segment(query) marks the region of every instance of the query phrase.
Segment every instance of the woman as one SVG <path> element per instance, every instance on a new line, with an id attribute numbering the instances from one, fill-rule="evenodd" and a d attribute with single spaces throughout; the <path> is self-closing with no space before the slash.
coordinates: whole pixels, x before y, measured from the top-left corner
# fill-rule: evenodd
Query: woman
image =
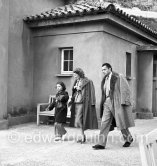
<path id="1" fill-rule="evenodd" d="M 86 77 L 82 69 L 81 68 L 77 68 L 73 71 L 73 75 L 75 79 L 72 90 L 72 98 L 69 104 L 69 107 L 71 104 L 71 121 L 70 126 L 72 126 L 79 127 L 81 130 L 81 135 L 82 137 L 76 142 L 83 143 L 87 140 L 86 139 L 84 131 L 88 129 L 96 129 L 98 128 L 98 124 L 97 119 L 95 105 L 95 91 L 94 87 L 93 82 Z"/>
<path id="2" fill-rule="evenodd" d="M 64 91 L 66 90 L 66 87 L 64 83 L 62 82 L 57 82 L 56 87 L 57 87 L 57 91 L 56 96 L 53 100 L 53 102 L 48 106 L 47 110 L 52 110 L 55 106 L 55 121 L 54 125 L 55 133 L 55 141 L 58 141 L 62 139 L 62 136 L 66 134 L 67 132 L 64 127 L 64 123 L 66 123 L 67 109 L 67 102 L 69 98 L 68 92 Z"/>

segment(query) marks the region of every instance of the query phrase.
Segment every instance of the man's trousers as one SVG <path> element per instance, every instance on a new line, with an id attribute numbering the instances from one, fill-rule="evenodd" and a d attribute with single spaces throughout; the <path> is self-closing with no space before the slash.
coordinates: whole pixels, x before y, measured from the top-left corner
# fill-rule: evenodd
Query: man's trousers
<path id="1" fill-rule="evenodd" d="M 104 107 L 103 114 L 101 122 L 101 126 L 99 136 L 99 143 L 97 144 L 104 146 L 104 147 L 106 146 L 107 138 L 110 128 L 113 118 L 114 116 L 115 118 L 115 115 L 112 103 L 110 98 L 108 97 L 104 103 Z M 132 138 L 131 134 L 128 129 L 127 127 L 126 129 L 122 129 L 121 131 L 124 139 L 126 143 L 127 142 L 131 142 L 130 141 Z"/>

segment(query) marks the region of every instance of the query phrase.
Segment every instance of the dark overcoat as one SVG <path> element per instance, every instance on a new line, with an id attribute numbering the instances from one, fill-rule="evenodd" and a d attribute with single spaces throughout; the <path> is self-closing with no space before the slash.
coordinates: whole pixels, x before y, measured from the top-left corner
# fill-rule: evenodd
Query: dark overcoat
<path id="1" fill-rule="evenodd" d="M 68 92 L 64 91 L 62 91 L 58 93 L 57 92 L 55 100 L 50 104 L 49 109 L 50 110 L 52 110 L 55 106 L 55 122 L 62 123 L 66 123 L 67 111 L 67 102 L 69 98 Z"/>
<path id="2" fill-rule="evenodd" d="M 110 128 L 110 132 L 112 130 L 117 126 L 120 130 L 124 129 L 135 126 L 134 121 L 132 114 L 131 95 L 129 86 L 125 77 L 120 74 L 113 72 L 112 73 L 112 74 L 110 82 L 110 96 L 113 106 L 113 113 L 114 117 Z M 106 77 L 104 77 L 101 84 L 101 88 L 102 94 L 100 106 L 100 115 L 102 119 L 103 111 L 103 105 L 106 99 L 103 88 Z"/>
<path id="3" fill-rule="evenodd" d="M 83 128 L 84 130 L 91 129 L 97 129 L 98 127 L 98 123 L 97 119 L 96 110 L 95 104 L 96 104 L 95 94 L 95 90 L 93 82 L 87 78 L 84 78 L 83 81 L 82 89 L 84 89 L 84 93 L 82 97 L 83 97 Z M 76 84 L 76 80 L 73 85 L 72 92 L 72 99 L 71 104 L 72 102 L 71 111 L 71 115 L 70 126 L 74 126 L 75 116 L 75 105 L 74 101 L 76 89 L 75 91 L 74 86 Z"/>

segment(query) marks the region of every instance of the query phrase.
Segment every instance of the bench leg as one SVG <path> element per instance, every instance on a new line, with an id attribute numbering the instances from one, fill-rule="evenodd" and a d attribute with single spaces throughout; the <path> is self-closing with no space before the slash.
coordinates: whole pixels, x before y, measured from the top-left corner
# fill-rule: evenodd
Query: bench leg
<path id="1" fill-rule="evenodd" d="M 37 116 L 37 125 L 39 126 L 40 117 L 38 113 Z"/>

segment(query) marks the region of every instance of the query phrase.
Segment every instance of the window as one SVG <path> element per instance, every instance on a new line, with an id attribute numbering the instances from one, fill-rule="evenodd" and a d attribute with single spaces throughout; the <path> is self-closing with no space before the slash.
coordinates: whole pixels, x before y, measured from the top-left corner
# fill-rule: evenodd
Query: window
<path id="1" fill-rule="evenodd" d="M 153 64 L 153 77 L 157 77 L 157 63 L 155 61 Z"/>
<path id="2" fill-rule="evenodd" d="M 154 55 L 153 62 L 153 77 L 157 77 L 157 55 Z"/>
<path id="3" fill-rule="evenodd" d="M 61 74 L 71 74 L 73 71 L 73 48 L 61 48 Z"/>
<path id="4" fill-rule="evenodd" d="M 126 77 L 131 77 L 131 53 L 126 52 Z"/>

